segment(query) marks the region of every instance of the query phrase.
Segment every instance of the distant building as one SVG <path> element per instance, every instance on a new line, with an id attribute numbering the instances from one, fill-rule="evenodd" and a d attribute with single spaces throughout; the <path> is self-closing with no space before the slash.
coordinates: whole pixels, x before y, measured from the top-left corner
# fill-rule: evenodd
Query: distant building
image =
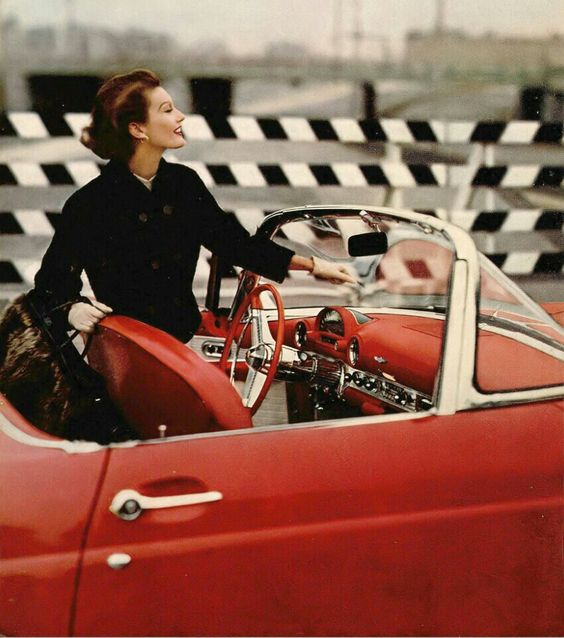
<path id="1" fill-rule="evenodd" d="M 419 32 L 412 32 L 407 35 L 405 63 L 416 72 L 432 70 L 439 71 L 507 71 L 513 73 L 517 71 L 533 72 L 552 67 L 558 67 L 564 65 L 564 37 L 556 36 L 548 38 L 531 38 L 501 37 L 491 33 L 481 36 L 471 36 L 461 31 L 453 31 Z"/>
<path id="2" fill-rule="evenodd" d="M 23 30 L 16 19 L 9 18 L 0 25 L 3 44 L 3 54 L 7 60 L 17 63 L 25 63 L 40 60 L 45 64 L 51 62 L 75 64 L 79 62 L 113 61 L 123 59 L 139 59 L 164 58 L 178 51 L 177 43 L 169 36 L 158 32 L 135 29 L 120 32 L 105 28 L 85 26 L 74 23 L 68 24 L 64 27 L 36 27 Z"/>

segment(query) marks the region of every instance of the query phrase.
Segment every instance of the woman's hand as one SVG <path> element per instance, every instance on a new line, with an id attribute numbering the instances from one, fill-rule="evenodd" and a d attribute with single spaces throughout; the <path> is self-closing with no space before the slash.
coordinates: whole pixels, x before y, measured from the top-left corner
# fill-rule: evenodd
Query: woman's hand
<path id="1" fill-rule="evenodd" d="M 332 263 L 312 256 L 313 268 L 310 273 L 316 278 L 326 280 L 332 283 L 337 284 L 349 283 L 356 284 L 357 280 L 352 275 L 349 270 L 345 265 Z"/>
<path id="2" fill-rule="evenodd" d="M 342 264 L 335 264 L 321 259 L 317 257 L 304 257 L 297 255 L 293 255 L 290 262 L 289 269 L 294 270 L 306 270 L 316 278 L 326 280 L 336 284 L 350 283 L 355 284 L 359 283 L 355 277 L 351 273 L 348 267 Z"/>
<path id="3" fill-rule="evenodd" d="M 68 316 L 68 323 L 74 328 L 83 332 L 89 333 L 93 333 L 95 328 L 96 324 L 108 314 L 112 312 L 111 308 L 100 302 L 93 300 L 91 305 L 84 302 L 77 302 L 71 306 Z"/>

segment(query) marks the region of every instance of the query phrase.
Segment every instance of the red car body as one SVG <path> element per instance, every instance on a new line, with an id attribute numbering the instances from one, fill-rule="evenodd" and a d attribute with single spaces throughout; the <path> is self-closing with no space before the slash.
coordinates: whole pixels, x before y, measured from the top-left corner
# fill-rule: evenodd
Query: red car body
<path id="1" fill-rule="evenodd" d="M 561 635 L 564 631 L 563 489 L 564 445 L 563 365 L 545 339 L 536 344 L 478 324 L 475 340 L 460 338 L 476 315 L 467 306 L 475 296 L 456 279 L 458 266 L 453 264 L 447 317 L 404 309 L 369 309 L 359 325 L 345 305 L 326 306 L 322 312 L 286 311 L 284 346 L 293 346 L 298 323 L 305 324 L 305 340 L 298 349 L 341 365 L 349 360 L 351 335 L 360 343 L 355 378 L 351 371 L 335 403 L 311 406 L 298 391 L 293 402 L 315 412 L 290 423 L 255 426 L 213 354 L 207 360 L 162 332 L 125 317 L 106 318 L 94 340 L 90 363 L 104 372 L 113 396 L 141 433 L 141 440 L 109 445 L 55 439 L 28 422 L 0 396 L 0 634 L 11 635 Z M 227 317 L 213 309 L 206 311 L 197 341 L 209 349 L 226 337 Z M 322 313 L 330 308 L 343 318 L 345 335 L 335 334 Z M 455 241 L 457 259 L 471 264 L 465 282 L 473 277 L 470 249 L 463 239 Z M 411 398 L 400 395 L 405 387 L 420 407 L 409 410 Z M 366 380 L 380 384 L 378 401 Z M 406 212 L 401 219 L 417 222 L 422 216 Z M 550 313 L 561 316 L 564 305 L 552 304 Z M 543 330 L 559 332 L 548 320 Z"/>

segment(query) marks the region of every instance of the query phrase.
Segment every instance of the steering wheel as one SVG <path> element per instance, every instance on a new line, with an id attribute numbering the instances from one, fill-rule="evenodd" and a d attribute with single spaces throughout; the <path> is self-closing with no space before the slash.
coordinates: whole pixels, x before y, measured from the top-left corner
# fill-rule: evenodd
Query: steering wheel
<path id="1" fill-rule="evenodd" d="M 250 340 L 252 346 L 245 352 L 245 359 L 248 369 L 242 392 L 242 404 L 250 409 L 252 416 L 256 413 L 271 386 L 277 370 L 284 338 L 284 308 L 282 299 L 277 289 L 272 284 L 263 284 L 250 291 L 242 301 L 230 325 L 219 364 L 220 369 L 228 374 L 233 385 L 240 351 L 249 327 L 251 328 Z M 277 323 L 274 339 L 259 297 L 267 292 L 274 298 L 277 314 Z M 229 360 L 237 329 L 242 325 L 241 332 L 236 342 L 232 361 Z"/>

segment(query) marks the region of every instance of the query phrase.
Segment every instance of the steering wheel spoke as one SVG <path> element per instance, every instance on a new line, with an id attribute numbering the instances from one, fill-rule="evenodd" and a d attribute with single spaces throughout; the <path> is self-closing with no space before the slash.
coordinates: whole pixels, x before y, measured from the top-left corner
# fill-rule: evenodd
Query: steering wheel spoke
<path id="1" fill-rule="evenodd" d="M 264 284 L 255 288 L 245 297 L 234 316 L 230 326 L 219 366 L 229 374 L 231 382 L 234 383 L 240 357 L 244 347 L 250 345 L 245 352 L 245 358 L 247 369 L 242 392 L 242 401 L 244 406 L 250 408 L 252 415 L 258 410 L 268 391 L 276 374 L 284 337 L 284 310 L 282 300 L 276 288 L 269 284 Z M 260 297 L 267 294 L 273 298 L 277 315 L 275 336 L 273 336 L 269 321 L 270 308 L 265 309 Z M 235 343 L 234 354 L 232 347 Z"/>
<path id="2" fill-rule="evenodd" d="M 266 375 L 250 367 L 241 394 L 243 406 L 251 408 L 253 406 L 260 394 L 264 386 L 266 379 Z"/>
<path id="3" fill-rule="evenodd" d="M 261 308 L 252 308 L 251 313 L 251 339 L 253 344 L 260 343 L 266 343 L 274 345 L 275 341 L 271 333 L 267 317 L 267 312 Z"/>

